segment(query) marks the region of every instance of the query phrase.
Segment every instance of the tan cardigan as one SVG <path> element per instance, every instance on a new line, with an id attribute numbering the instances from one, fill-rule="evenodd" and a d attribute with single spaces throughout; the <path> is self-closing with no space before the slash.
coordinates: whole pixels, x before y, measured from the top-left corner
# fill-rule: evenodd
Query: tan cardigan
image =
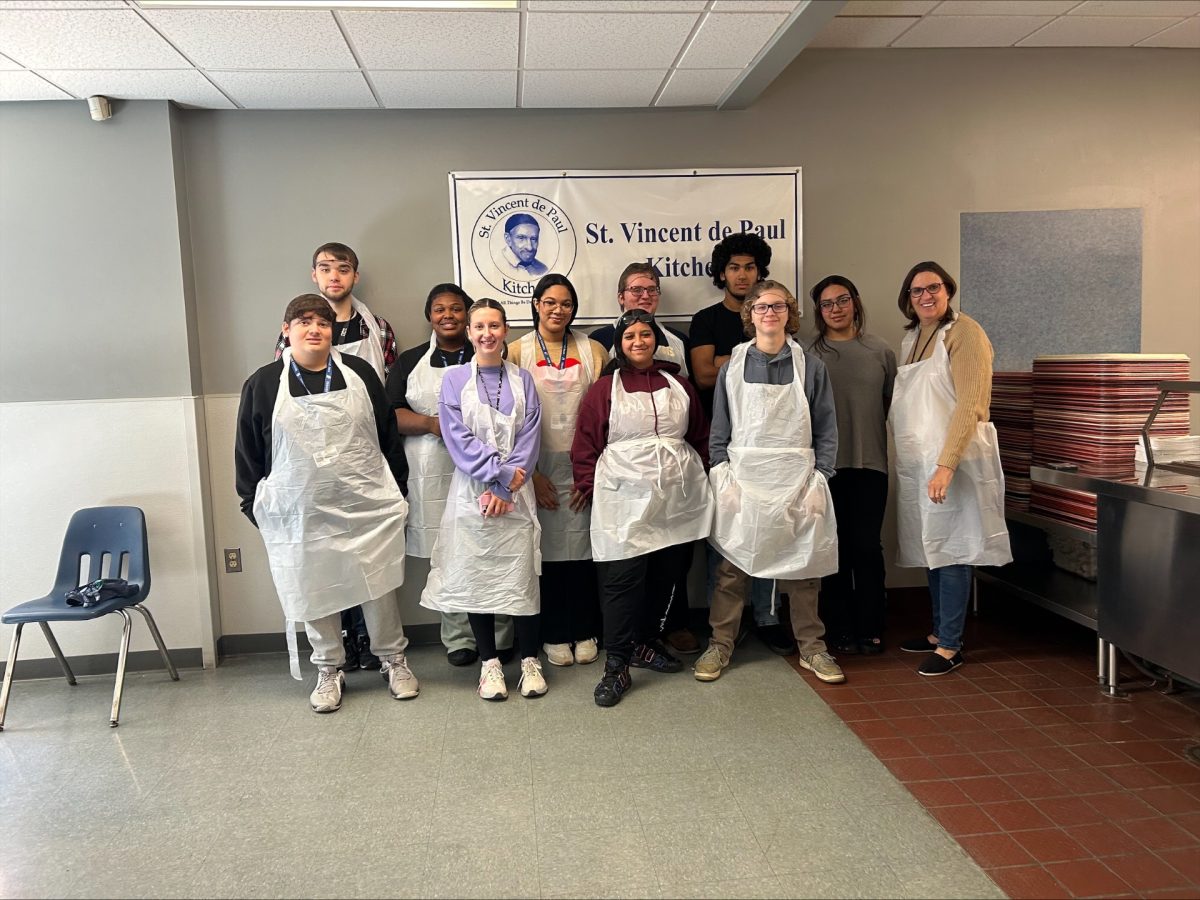
<path id="1" fill-rule="evenodd" d="M 945 344 L 950 362 L 951 375 L 956 396 L 956 403 L 937 463 L 955 470 L 962 455 L 976 431 L 976 423 L 988 421 L 992 378 L 993 350 L 984 330 L 975 320 L 959 311 L 957 319 L 946 335 Z M 931 358 L 937 339 L 930 339 L 938 324 L 919 328 L 915 348 L 923 348 L 919 358 L 900 360 L 902 365 Z"/>

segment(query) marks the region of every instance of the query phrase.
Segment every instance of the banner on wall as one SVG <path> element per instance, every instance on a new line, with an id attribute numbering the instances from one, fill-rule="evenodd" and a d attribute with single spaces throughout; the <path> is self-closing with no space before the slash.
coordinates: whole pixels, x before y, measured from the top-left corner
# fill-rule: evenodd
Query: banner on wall
<path id="1" fill-rule="evenodd" d="M 511 324 L 531 325 L 530 298 L 539 279 L 548 272 L 569 276 L 580 298 L 579 324 L 608 324 L 618 315 L 617 282 L 624 267 L 635 260 L 651 263 L 660 275 L 663 293 L 657 316 L 669 321 L 688 320 L 697 311 L 718 301 L 721 295 L 713 283 L 710 264 L 713 246 L 731 233 L 754 232 L 772 246 L 771 276 L 798 292 L 801 266 L 801 171 L 800 167 L 736 169 L 616 171 L 450 172 L 449 182 L 455 279 L 471 297 L 492 297 L 503 302 Z"/>

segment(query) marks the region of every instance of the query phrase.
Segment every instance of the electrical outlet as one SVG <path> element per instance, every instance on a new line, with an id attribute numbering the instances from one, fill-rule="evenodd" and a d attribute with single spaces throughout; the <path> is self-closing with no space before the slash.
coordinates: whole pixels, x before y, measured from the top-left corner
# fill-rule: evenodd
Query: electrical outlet
<path id="1" fill-rule="evenodd" d="M 225 571 L 228 573 L 238 573 L 242 571 L 242 561 L 240 548 L 224 549 L 225 559 Z"/>

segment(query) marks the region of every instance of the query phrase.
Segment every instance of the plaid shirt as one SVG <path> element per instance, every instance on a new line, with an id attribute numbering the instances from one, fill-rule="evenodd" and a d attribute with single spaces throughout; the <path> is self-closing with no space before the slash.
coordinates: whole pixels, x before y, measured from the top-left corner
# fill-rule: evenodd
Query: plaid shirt
<path id="1" fill-rule="evenodd" d="M 379 327 L 384 361 L 384 381 L 395 362 L 398 355 L 397 345 L 393 329 L 383 317 L 374 316 Z M 274 358 L 278 360 L 289 345 L 288 337 L 281 333 L 277 341 Z M 347 342 L 368 339 L 370 331 L 365 319 L 360 317 L 360 334 L 358 338 Z"/>

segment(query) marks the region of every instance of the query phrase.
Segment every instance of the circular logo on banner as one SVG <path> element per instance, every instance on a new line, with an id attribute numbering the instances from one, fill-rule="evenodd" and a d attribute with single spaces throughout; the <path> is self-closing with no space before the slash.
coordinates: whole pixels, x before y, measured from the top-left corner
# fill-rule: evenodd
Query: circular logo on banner
<path id="1" fill-rule="evenodd" d="M 541 277 L 550 272 L 569 275 L 575 262 L 577 249 L 575 230 L 568 216 L 558 205 L 539 195 L 526 193 L 505 195 L 491 203 L 475 221 L 471 248 L 473 262 L 480 276 L 497 291 L 508 297 L 529 298 Z"/>

